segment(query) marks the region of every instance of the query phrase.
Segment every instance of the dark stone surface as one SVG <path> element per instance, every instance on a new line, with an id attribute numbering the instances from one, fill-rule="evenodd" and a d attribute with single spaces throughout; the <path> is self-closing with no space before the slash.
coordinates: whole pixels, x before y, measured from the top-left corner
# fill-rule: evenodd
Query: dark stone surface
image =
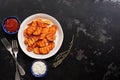
<path id="1" fill-rule="evenodd" d="M 26 75 L 21 77 L 21 80 L 74 80 L 120 80 L 120 36 L 119 38 L 120 32 L 120 0 L 0 0 L 0 24 L 5 17 L 10 16 L 17 16 L 21 21 L 21 22 L 27 17 L 33 14 L 38 13 L 46 13 L 56 18 L 61 24 L 64 32 L 64 36 L 65 36 L 63 44 L 61 48 L 58 52 L 59 53 L 67 49 L 71 40 L 73 33 L 75 36 L 74 44 L 71 53 L 70 54 L 63 62 L 60 66 L 54 69 L 51 66 L 53 60 L 55 56 L 45 60 L 48 64 L 49 69 L 48 73 L 45 77 L 38 79 L 33 77 L 30 72 L 29 69 L 32 61 L 36 60 L 34 59 L 33 59 L 24 54 L 20 48 L 19 49 L 18 62 L 22 65 L 26 72 Z M 3 46 L 1 42 L 0 43 L 0 80 L 14 80 L 15 67 L 14 62 L 14 61 L 9 53 Z M 14 39 L 17 39 L 17 34 L 15 35 L 9 35 L 4 32 L 0 26 L 0 39 L 4 37 L 5 37 L 10 41 Z"/>

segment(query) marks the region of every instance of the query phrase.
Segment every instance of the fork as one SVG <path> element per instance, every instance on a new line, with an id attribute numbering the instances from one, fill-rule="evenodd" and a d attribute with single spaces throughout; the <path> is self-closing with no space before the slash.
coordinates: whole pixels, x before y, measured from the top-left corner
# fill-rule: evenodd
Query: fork
<path id="1" fill-rule="evenodd" d="M 16 40 L 12 40 L 12 51 L 14 55 L 16 60 L 17 60 L 18 49 L 18 45 Z M 15 80 L 20 80 L 20 76 L 18 71 L 18 67 L 16 63 L 16 69 L 15 76 Z"/>
<path id="2" fill-rule="evenodd" d="M 21 65 L 17 62 L 17 60 L 13 54 L 12 49 L 12 47 L 8 40 L 6 38 L 2 38 L 1 41 L 5 47 L 11 54 L 11 55 L 15 61 L 18 67 L 19 71 L 21 75 L 25 75 L 25 72 Z"/>

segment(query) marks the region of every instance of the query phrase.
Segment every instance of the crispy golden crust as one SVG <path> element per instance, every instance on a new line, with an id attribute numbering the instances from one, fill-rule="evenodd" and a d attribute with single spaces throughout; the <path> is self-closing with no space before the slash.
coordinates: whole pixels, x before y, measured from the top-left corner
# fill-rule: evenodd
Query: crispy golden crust
<path id="1" fill-rule="evenodd" d="M 51 24 L 51 21 L 49 20 L 42 21 L 42 19 L 38 18 L 29 23 L 27 28 L 25 29 L 23 34 L 24 34 L 25 39 L 24 40 L 25 45 L 27 46 L 27 50 L 30 52 L 32 51 L 36 54 L 48 54 L 55 46 L 54 40 L 56 39 L 56 34 L 55 36 L 57 28 L 57 26 L 55 25 L 49 26 L 47 26 Z"/>

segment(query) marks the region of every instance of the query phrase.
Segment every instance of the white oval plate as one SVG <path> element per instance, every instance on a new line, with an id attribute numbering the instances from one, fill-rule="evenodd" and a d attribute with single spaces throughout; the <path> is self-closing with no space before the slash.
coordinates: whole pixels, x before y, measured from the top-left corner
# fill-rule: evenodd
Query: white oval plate
<path id="1" fill-rule="evenodd" d="M 39 14 L 35 14 L 28 17 L 21 23 L 20 28 L 18 32 L 18 41 L 20 46 L 24 53 L 30 57 L 37 59 L 44 59 L 49 58 L 56 54 L 57 52 L 60 48 L 62 44 L 64 35 L 63 32 L 63 31 L 59 22 L 53 17 L 47 14 L 41 13 L 37 13 Z M 24 44 L 24 36 L 23 32 L 26 27 L 28 23 L 37 18 L 39 18 L 37 17 L 48 19 L 52 21 L 54 25 L 55 23 L 57 26 L 56 38 L 54 42 L 55 42 L 55 47 L 52 49 L 54 50 L 52 50 L 47 54 L 44 55 L 40 54 L 38 55 L 32 52 L 28 52 L 26 48 L 28 47 Z"/>

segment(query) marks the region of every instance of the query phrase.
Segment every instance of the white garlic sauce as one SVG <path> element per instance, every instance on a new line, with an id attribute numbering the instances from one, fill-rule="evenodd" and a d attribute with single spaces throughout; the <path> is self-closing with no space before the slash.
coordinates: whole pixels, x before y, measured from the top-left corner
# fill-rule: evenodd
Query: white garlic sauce
<path id="1" fill-rule="evenodd" d="M 43 74 L 46 72 L 46 64 L 44 62 L 40 61 L 36 61 L 34 64 L 33 62 L 32 69 L 34 73 L 34 74 L 38 75 Z"/>

